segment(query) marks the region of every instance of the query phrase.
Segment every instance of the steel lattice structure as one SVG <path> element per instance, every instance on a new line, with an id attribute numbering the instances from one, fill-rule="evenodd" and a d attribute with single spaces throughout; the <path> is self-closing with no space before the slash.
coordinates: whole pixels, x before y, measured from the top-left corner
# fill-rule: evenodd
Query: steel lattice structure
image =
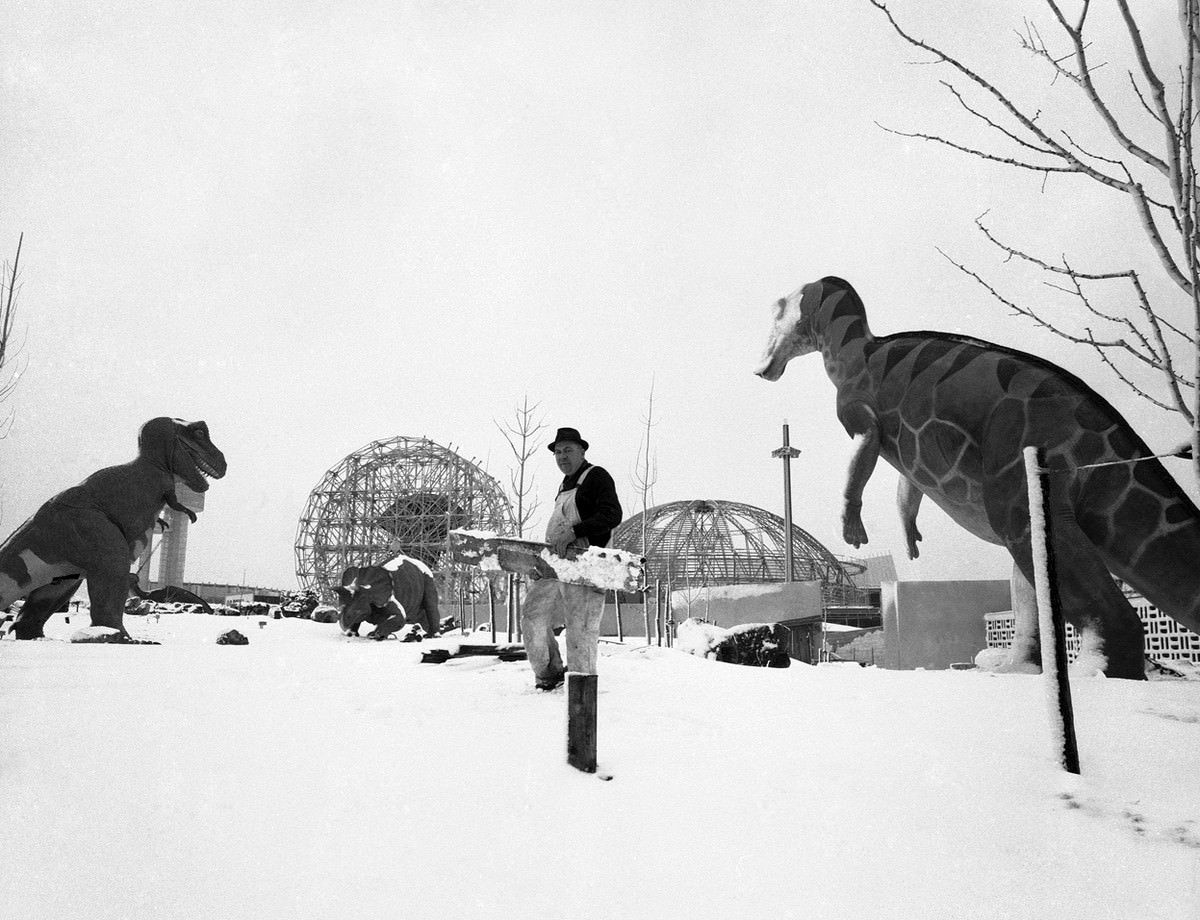
<path id="1" fill-rule="evenodd" d="M 612 535 L 612 546 L 645 555 L 647 577 L 680 587 L 772 582 L 783 582 L 785 567 L 785 523 L 782 518 L 758 508 L 736 502 L 715 500 L 691 500 L 662 504 L 623 522 Z M 827 604 L 859 603 L 860 593 L 854 584 L 849 570 L 858 567 L 855 563 L 840 560 L 805 530 L 793 525 L 793 581 L 819 580 Z"/>
<path id="2" fill-rule="evenodd" d="M 458 528 L 511 532 L 511 508 L 502 486 L 476 463 L 427 439 L 400 436 L 373 442 L 351 454 L 327 471 L 311 493 L 300 519 L 295 546 L 297 577 L 303 588 L 315 590 L 322 598 L 330 601 L 345 569 L 353 565 L 377 564 L 401 552 L 418 559 L 440 573 L 449 531 Z"/>

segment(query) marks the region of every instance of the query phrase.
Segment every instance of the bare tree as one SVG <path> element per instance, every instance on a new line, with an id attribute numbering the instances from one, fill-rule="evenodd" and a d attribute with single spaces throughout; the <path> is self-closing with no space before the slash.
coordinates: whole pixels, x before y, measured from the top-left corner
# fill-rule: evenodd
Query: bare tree
<path id="1" fill-rule="evenodd" d="M 647 411 L 642 417 L 644 430 L 635 460 L 632 476 L 635 486 L 639 490 L 642 516 L 642 544 L 643 552 L 647 551 L 647 514 L 651 492 L 658 478 L 657 461 L 651 447 L 651 434 L 654 423 L 654 379 L 652 378 L 649 393 Z"/>
<path id="2" fill-rule="evenodd" d="M 994 147 L 973 146 L 936 134 L 885 129 L 895 134 L 936 143 L 1006 168 L 1041 174 L 1044 183 L 1059 177 L 1081 178 L 1125 196 L 1150 249 L 1153 278 L 1144 279 L 1137 269 L 1125 266 L 1094 268 L 1077 256 L 1037 254 L 1002 237 L 980 217 L 976 226 L 1007 260 L 1028 265 L 1043 275 L 1044 283 L 1078 302 L 1078 323 L 1006 296 L 991 282 L 947 255 L 951 262 L 974 279 L 1011 310 L 1061 338 L 1086 347 L 1137 396 L 1165 410 L 1178 412 L 1189 423 L 1193 472 L 1200 481 L 1200 276 L 1198 272 L 1197 183 L 1193 136 L 1200 95 L 1200 0 L 1179 0 L 1179 57 L 1165 80 L 1152 60 L 1142 29 L 1125 0 L 1114 0 L 1132 61 L 1118 85 L 1098 83 L 1096 74 L 1106 63 L 1091 60 L 1095 16 L 1091 0 L 1071 1 L 1044 0 L 1061 47 L 1053 50 L 1034 23 L 1026 19 L 1018 43 L 1054 80 L 1066 83 L 1082 96 L 1085 106 L 1073 109 L 1080 121 L 1062 125 L 1017 103 L 1014 96 L 972 67 L 906 30 L 883 0 L 870 0 L 901 38 L 953 72 L 941 82 L 956 103 L 994 140 Z M 1100 126 L 1108 149 L 1088 150 L 1079 140 L 1092 125 Z M 1125 306 L 1106 307 L 1104 297 L 1115 284 L 1124 287 L 1111 295 L 1125 300 Z M 1147 388 L 1130 368 L 1148 370 L 1159 386 Z"/>
<path id="3" fill-rule="evenodd" d="M 529 460 L 534 456 L 539 444 L 537 437 L 545 429 L 544 418 L 534 418 L 541 403 L 530 405 L 526 394 L 521 405 L 514 410 L 513 420 L 503 425 L 498 421 L 494 421 L 514 455 L 515 465 L 510 474 L 510 485 L 516 504 L 514 523 L 517 528 L 517 537 L 523 537 L 525 528 L 538 510 L 539 502 L 534 496 L 534 475 L 527 470 Z"/>
<path id="4" fill-rule="evenodd" d="M 14 324 L 17 311 L 17 297 L 20 286 L 19 262 L 24 233 L 19 236 L 15 258 L 11 264 L 6 262 L 0 275 L 0 404 L 12 397 L 22 372 L 22 368 L 14 367 L 20 348 L 14 339 Z M 11 429 L 15 416 L 15 409 L 10 409 L 7 415 L 0 422 L 0 438 L 6 437 Z"/>

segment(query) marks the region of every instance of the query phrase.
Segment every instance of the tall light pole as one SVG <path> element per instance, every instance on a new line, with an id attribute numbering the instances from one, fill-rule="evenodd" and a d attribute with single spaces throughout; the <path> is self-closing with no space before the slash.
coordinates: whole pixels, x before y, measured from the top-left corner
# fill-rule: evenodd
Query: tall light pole
<path id="1" fill-rule="evenodd" d="M 783 459 L 784 507 L 785 533 L 785 569 L 784 582 L 793 582 L 792 507 L 790 465 L 791 459 L 800 455 L 800 451 L 790 446 L 789 427 L 786 418 L 783 422 L 783 445 L 772 452 L 772 457 Z"/>

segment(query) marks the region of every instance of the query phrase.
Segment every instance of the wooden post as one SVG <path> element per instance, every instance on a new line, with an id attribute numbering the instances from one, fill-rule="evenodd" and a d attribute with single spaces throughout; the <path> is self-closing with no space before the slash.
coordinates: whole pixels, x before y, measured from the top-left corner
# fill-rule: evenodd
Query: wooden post
<path id="1" fill-rule="evenodd" d="M 1051 707 L 1051 722 L 1062 765 L 1067 772 L 1079 774 L 1080 770 L 1073 717 L 1073 709 L 1067 672 L 1066 634 L 1059 596 L 1053 538 L 1049 483 L 1044 450 L 1026 446 L 1024 453 L 1030 516 L 1031 540 L 1034 568 L 1043 677 L 1053 686 L 1055 702 Z"/>
<path id="2" fill-rule="evenodd" d="M 651 589 L 648 584 L 644 592 L 644 602 L 643 606 L 645 630 L 646 645 L 651 644 L 650 617 L 650 611 L 651 607 L 650 600 L 650 593 L 652 589 L 655 594 L 655 602 L 657 602 L 657 588 Z"/>
<path id="3" fill-rule="evenodd" d="M 623 631 L 621 608 L 620 591 L 614 592 L 615 603 L 615 610 L 617 633 L 618 641 L 623 643 L 624 638 Z"/>
<path id="4" fill-rule="evenodd" d="M 568 672 L 567 678 L 568 722 L 567 755 L 568 764 L 583 772 L 592 773 L 596 771 L 597 711 L 597 675 Z"/>
<path id="5" fill-rule="evenodd" d="M 490 635 L 493 642 L 497 641 L 496 638 L 496 630 L 497 622 L 496 613 L 495 584 L 493 580 L 489 578 L 486 581 L 488 597 Z"/>
<path id="6" fill-rule="evenodd" d="M 504 579 L 505 588 L 509 591 L 504 598 L 505 620 L 508 621 L 508 641 L 512 643 L 512 576 L 510 575 Z"/>
<path id="7" fill-rule="evenodd" d="M 664 609 L 663 616 L 664 632 L 666 639 L 666 645 L 668 648 L 673 647 L 672 622 L 673 622 L 670 587 L 668 583 L 668 589 L 664 598 Z"/>
<path id="8" fill-rule="evenodd" d="M 512 576 L 511 593 L 509 601 L 512 606 L 512 620 L 516 624 L 517 630 L 517 642 L 521 642 L 521 585 L 524 584 L 524 579 L 516 575 Z"/>
<path id="9" fill-rule="evenodd" d="M 667 623 L 667 607 L 671 605 L 671 582 L 667 582 L 664 588 L 662 588 L 662 602 L 659 606 L 658 613 L 654 619 L 654 631 L 660 646 L 662 643 L 662 632 L 665 628 Z"/>

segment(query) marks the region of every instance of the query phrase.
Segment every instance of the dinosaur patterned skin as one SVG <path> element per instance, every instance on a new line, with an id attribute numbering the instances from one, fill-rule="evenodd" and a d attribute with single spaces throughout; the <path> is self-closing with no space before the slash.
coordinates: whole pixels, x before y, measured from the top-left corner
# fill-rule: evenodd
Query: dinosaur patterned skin
<path id="1" fill-rule="evenodd" d="M 437 587 L 431 570 L 418 560 L 401 554 L 383 565 L 346 568 L 342 578 L 342 585 L 335 589 L 340 602 L 339 623 L 344 635 L 357 637 L 362 622 L 368 622 L 376 626 L 367 637 L 381 641 L 411 621 L 419 624 L 428 638 L 437 635 L 440 625 Z"/>
<path id="2" fill-rule="evenodd" d="M 47 501 L 0 546 L 0 611 L 21 598 L 26 599 L 11 627 L 16 639 L 41 638 L 47 618 L 65 605 L 86 577 L 93 625 L 115 628 L 128 638 L 123 622 L 124 605 L 130 590 L 130 568 L 150 540 L 164 506 L 186 511 L 175 494 L 177 481 L 200 493 L 209 489 L 207 477 L 222 478 L 227 469 L 224 455 L 212 444 L 206 424 L 161 417 L 145 423 L 139 433 L 137 458 L 125 464 L 104 468 Z"/>
<path id="3" fill-rule="evenodd" d="M 856 547 L 868 541 L 860 514 L 863 490 L 880 455 L 901 473 L 898 501 L 910 559 L 918 555 L 917 511 L 926 495 L 957 523 L 982 540 L 1006 547 L 1014 559 L 1013 601 L 1018 623 L 1009 668 L 1020 670 L 1040 667 L 1027 490 L 1021 450 L 1028 445 L 1044 448 L 1049 481 L 1059 595 L 1065 617 L 1080 631 L 1086 660 L 1102 667 L 1107 677 L 1144 678 L 1143 628 L 1137 615 L 1110 575 L 1119 577 L 1188 629 L 1200 632 L 1200 511 L 1157 459 L 1124 462 L 1153 453 L 1115 410 L 1075 376 L 1042 359 L 975 339 L 936 332 L 909 332 L 877 338 L 870 333 L 862 301 L 847 281 L 826 276 L 776 303 L 774 325 L 758 375 L 777 381 L 791 358 L 819 351 L 837 392 L 837 416 L 858 446 L 851 461 L 843 515 L 843 538 Z"/>

